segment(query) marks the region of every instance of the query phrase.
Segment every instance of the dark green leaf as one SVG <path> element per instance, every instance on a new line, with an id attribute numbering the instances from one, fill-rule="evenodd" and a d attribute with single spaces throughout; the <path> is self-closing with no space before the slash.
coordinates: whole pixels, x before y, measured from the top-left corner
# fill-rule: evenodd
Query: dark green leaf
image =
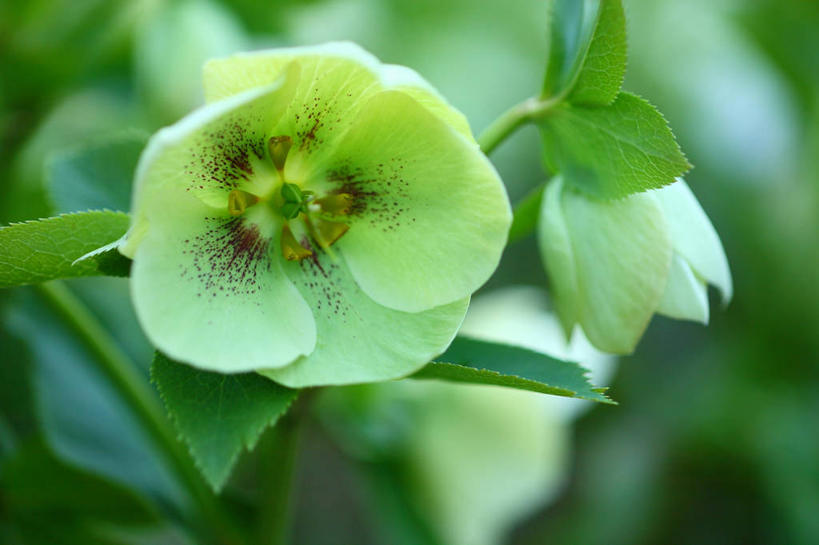
<path id="1" fill-rule="evenodd" d="M 508 243 L 513 243 L 525 237 L 530 234 L 535 230 L 540 213 L 541 203 L 543 195 L 544 184 L 540 184 L 520 201 L 514 208 L 513 220 L 508 237 Z"/>
<path id="2" fill-rule="evenodd" d="M 551 13 L 548 65 L 542 95 L 543 97 L 568 96 L 571 102 L 590 105 L 603 105 L 612 103 L 620 89 L 626 66 L 626 28 L 622 0 L 553 0 Z"/>
<path id="3" fill-rule="evenodd" d="M 586 370 L 576 363 L 556 359 L 544 354 L 520 347 L 478 340 L 459 336 L 444 354 L 413 375 L 412 378 L 449 380 L 448 381 L 495 385 L 561 396 L 579 398 L 606 403 L 613 402 L 603 394 L 605 388 L 595 388 L 590 385 L 586 376 Z"/>
<path id="4" fill-rule="evenodd" d="M 600 0 L 598 15 L 592 38 L 576 79 L 568 96 L 569 101 L 576 104 L 593 105 L 607 105 L 614 101 L 621 88 L 626 68 L 627 52 L 625 15 L 621 0 Z"/>
<path id="5" fill-rule="evenodd" d="M 0 479 L 3 505 L 12 511 L 29 515 L 38 513 L 46 520 L 66 518 L 83 518 L 129 525 L 143 525 L 157 521 L 157 514 L 144 499 L 125 487 L 65 463 L 54 455 L 41 440 L 34 439 L 21 446 L 14 456 L 3 464 Z"/>
<path id="6" fill-rule="evenodd" d="M 147 140 L 145 135 L 130 134 L 116 136 L 101 142 L 57 154 L 48 162 L 46 176 L 49 191 L 57 213 L 65 213 L 85 210 L 106 209 L 128 211 L 130 204 L 131 186 L 139 156 Z"/>
<path id="7" fill-rule="evenodd" d="M 13 299 L 6 312 L 0 314 L 0 327 L 24 342 L 28 349 L 30 361 L 24 362 L 31 370 L 33 402 L 37 421 L 50 448 L 65 462 L 137 490 L 154 501 L 173 517 L 186 518 L 191 516 L 190 506 L 164 456 L 144 429 L 138 418 L 94 360 L 99 356 L 77 337 L 76 333 L 40 294 L 42 289 L 23 288 L 7 292 Z M 127 283 L 120 279 L 86 279 L 86 288 L 107 305 L 116 305 L 122 312 L 112 312 L 87 299 L 91 311 L 103 320 L 102 326 L 113 329 L 112 334 L 131 341 L 140 335 L 130 304 Z M 134 346 L 132 352 L 137 358 L 145 350 Z M 148 369 L 140 369 L 146 382 Z"/>
<path id="8" fill-rule="evenodd" d="M 188 365 L 175 362 L 157 352 L 152 367 L 151 374 L 169 413 L 176 425 L 181 437 L 189 446 L 191 453 L 208 481 L 218 491 L 227 479 L 239 453 L 243 448 L 252 449 L 264 428 L 274 424 L 296 398 L 298 391 L 281 386 L 255 373 L 225 374 L 200 370 Z"/>
<path id="9" fill-rule="evenodd" d="M 11 225 L 0 228 L 0 288 L 5 287 L 38 283 L 59 278 L 101 275 L 111 272 L 124 273 L 127 261 L 111 254 L 105 254 L 74 263 L 80 257 L 118 239 L 126 232 L 129 222 L 127 214 L 108 211 L 88 211 Z"/>
<path id="10" fill-rule="evenodd" d="M 669 184 L 690 168 L 663 116 L 651 105 L 640 97 L 627 93 L 621 93 L 609 107 L 581 107 L 565 104 L 557 107 L 539 121 L 543 138 L 545 162 L 554 172 L 563 174 L 566 182 L 596 198 L 616 198 Z"/>
<path id="11" fill-rule="evenodd" d="M 543 90 L 543 96 L 556 96 L 565 90 L 570 83 L 580 64 L 583 50 L 591 34 L 592 25 L 584 25 L 584 0 L 552 0 L 550 8 L 549 44 L 548 62 Z"/>

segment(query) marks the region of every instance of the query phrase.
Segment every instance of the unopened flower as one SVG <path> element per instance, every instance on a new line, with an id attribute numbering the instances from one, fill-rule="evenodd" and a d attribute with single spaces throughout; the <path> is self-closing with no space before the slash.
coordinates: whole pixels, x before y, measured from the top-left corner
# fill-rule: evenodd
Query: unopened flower
<path id="1" fill-rule="evenodd" d="M 132 226 L 120 250 L 133 259 L 132 290 L 137 315 L 150 340 L 171 357 L 204 368 L 225 372 L 260 370 L 279 382 L 293 387 L 384 380 L 409 374 L 446 348 L 462 320 L 471 294 L 494 272 L 504 245 L 511 215 L 502 182 L 473 139 L 465 119 L 412 70 L 384 64 L 354 45 L 343 44 L 264 51 L 210 61 L 205 68 L 205 91 L 210 103 L 152 138 L 139 163 L 133 199 Z"/>
<path id="2" fill-rule="evenodd" d="M 682 179 L 661 189 L 634 194 L 622 199 L 603 201 L 591 199 L 565 185 L 558 177 L 545 190 L 539 223 L 538 242 L 549 278 L 556 309 L 566 334 L 570 336 L 576 323 L 598 349 L 614 353 L 632 353 L 654 313 L 707 323 L 709 315 L 707 292 L 708 282 L 719 289 L 726 304 L 732 296 L 732 283 L 729 268 L 719 237 L 688 186 Z"/>

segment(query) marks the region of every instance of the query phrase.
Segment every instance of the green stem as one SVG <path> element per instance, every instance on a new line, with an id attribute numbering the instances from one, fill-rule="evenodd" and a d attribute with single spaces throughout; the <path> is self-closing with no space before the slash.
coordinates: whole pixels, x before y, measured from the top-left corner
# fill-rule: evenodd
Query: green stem
<path id="1" fill-rule="evenodd" d="M 284 545 L 290 542 L 291 518 L 295 462 L 300 441 L 301 430 L 308 400 L 311 396 L 302 394 L 288 413 L 283 416 L 263 439 L 264 443 L 259 445 L 261 484 L 261 500 L 258 512 L 257 533 L 257 542 L 261 545 Z"/>
<path id="2" fill-rule="evenodd" d="M 502 114 L 481 133 L 477 140 L 483 153 L 488 155 L 509 136 L 526 123 L 546 115 L 551 109 L 562 101 L 562 95 L 544 99 L 533 97 L 518 104 Z"/>
<path id="3" fill-rule="evenodd" d="M 236 528 L 226 516 L 213 492 L 208 488 L 184 447 L 177 439 L 174 431 L 166 417 L 160 404 L 144 377 L 136 371 L 136 367 L 98 320 L 80 300 L 62 282 L 50 282 L 38 286 L 40 292 L 68 323 L 97 357 L 93 360 L 107 377 L 138 418 L 157 446 L 162 451 L 181 484 L 187 491 L 199 511 L 202 522 L 209 525 L 215 541 L 222 544 L 238 545 L 244 542 Z"/>

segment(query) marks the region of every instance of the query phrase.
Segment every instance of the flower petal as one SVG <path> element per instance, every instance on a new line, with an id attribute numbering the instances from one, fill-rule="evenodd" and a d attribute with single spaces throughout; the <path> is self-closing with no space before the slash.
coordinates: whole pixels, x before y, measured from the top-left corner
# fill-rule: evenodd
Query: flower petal
<path id="1" fill-rule="evenodd" d="M 469 125 L 464 115 L 452 106 L 425 80 L 415 71 L 404 66 L 383 64 L 374 56 L 353 42 L 332 42 L 315 46 L 284 48 L 237 54 L 227 57 L 209 60 L 205 65 L 203 72 L 206 101 L 222 99 L 246 90 L 273 82 L 290 62 L 296 60 L 308 71 L 314 71 L 318 75 L 333 69 L 333 65 L 350 67 L 356 65 L 358 69 L 369 73 L 378 84 L 369 91 L 389 89 L 402 91 L 415 99 L 431 112 L 453 127 L 468 139 L 473 139 Z M 357 96 L 353 93 L 355 99 L 366 99 L 366 96 Z M 305 92 L 303 97 L 308 99 L 307 105 L 311 97 Z"/>
<path id="2" fill-rule="evenodd" d="M 556 312 L 567 340 L 571 340 L 573 329 L 579 318 L 578 314 L 580 302 L 579 298 L 575 258 L 567 223 L 563 213 L 561 197 L 564 185 L 561 177 L 548 184 L 544 191 L 539 219 L 537 240 L 542 258 L 549 277 Z"/>
<path id="3" fill-rule="evenodd" d="M 271 252 L 278 252 L 277 230 L 272 217 L 266 222 L 253 223 L 247 219 L 217 213 L 188 194 L 181 194 L 178 209 L 151 222 L 148 232 L 136 250 L 131 276 L 133 300 L 140 323 L 151 341 L 169 357 L 203 368 L 223 372 L 241 372 L 260 368 L 286 365 L 299 356 L 312 351 L 316 341 L 316 329 L 310 308 L 283 272 L 278 258 L 271 258 Z"/>
<path id="4" fill-rule="evenodd" d="M 354 65 L 369 71 L 375 80 L 380 63 L 377 58 L 352 42 L 330 42 L 321 45 L 270 49 L 240 53 L 225 57 L 212 59 L 205 63 L 203 70 L 203 83 L 207 102 L 220 100 L 256 87 L 267 85 L 277 80 L 288 64 L 298 59 L 308 71 L 320 72 L 335 65 L 349 66 Z"/>
<path id="5" fill-rule="evenodd" d="M 380 67 L 380 77 L 386 88 L 403 92 L 409 95 L 435 115 L 448 124 L 470 141 L 475 141 L 467 119 L 460 111 L 455 108 L 430 84 L 415 71 L 405 66 L 385 64 Z"/>
<path id="6" fill-rule="evenodd" d="M 654 192 L 665 213 L 675 251 L 683 257 L 697 274 L 720 290 L 724 304 L 730 302 L 733 290 L 731 274 L 723 246 L 716 231 L 688 185 L 681 178 L 678 181 Z"/>
<path id="7" fill-rule="evenodd" d="M 646 327 L 660 300 L 666 285 L 672 252 L 669 234 L 661 208 L 651 194 L 639 193 L 620 200 L 604 201 L 592 200 L 566 187 L 560 194 L 561 205 L 574 259 L 577 290 L 576 295 L 568 291 L 570 299 L 576 297 L 576 311 L 577 319 L 590 341 L 599 349 L 614 353 L 631 353 Z M 547 267 L 554 267 L 567 258 L 550 251 L 551 245 L 541 243 Z M 557 283 L 553 294 L 557 303 L 564 295 Z M 565 265 L 562 274 L 568 277 L 572 271 Z M 541 236 L 551 236 L 549 232 L 541 232 Z"/>
<path id="8" fill-rule="evenodd" d="M 286 272 L 313 310 L 318 336 L 315 351 L 280 369 L 260 371 L 266 376 L 289 387 L 300 387 L 382 381 L 407 376 L 444 351 L 450 343 L 462 321 L 468 307 L 468 298 L 419 313 L 407 313 L 384 307 L 369 298 L 357 285 L 348 269 L 343 255 L 331 256 L 315 248 L 314 258 L 284 264 Z"/>
<path id="9" fill-rule="evenodd" d="M 698 278 L 684 258 L 675 253 L 672 258 L 671 267 L 669 272 L 668 283 L 658 308 L 657 312 L 672 318 L 696 321 L 705 324 L 709 322 L 709 307 L 707 293 L 707 288 L 704 282 Z"/>
<path id="10" fill-rule="evenodd" d="M 270 182 L 270 176 L 258 170 L 265 167 L 266 148 L 269 129 L 286 110 L 299 79 L 298 66 L 293 66 L 276 83 L 251 90 L 201 108 L 172 126 L 162 129 L 152 137 L 141 156 L 137 169 L 132 199 L 132 222 L 126 242 L 119 250 L 125 255 L 132 257 L 153 216 L 164 215 L 168 206 L 174 203 L 168 196 L 181 188 L 214 208 L 226 208 L 231 189 L 251 189 L 254 184 Z"/>
<path id="11" fill-rule="evenodd" d="M 354 126 L 348 131 L 327 168 L 326 179 L 335 181 L 341 190 L 353 196 L 353 212 L 348 218 L 351 229 L 337 244 L 342 250 L 352 273 L 362 290 L 380 304 L 408 312 L 418 312 L 465 298 L 483 284 L 497 267 L 511 221 L 511 210 L 503 185 L 491 164 L 474 143 L 467 140 L 404 93 L 385 90 L 369 101 Z"/>

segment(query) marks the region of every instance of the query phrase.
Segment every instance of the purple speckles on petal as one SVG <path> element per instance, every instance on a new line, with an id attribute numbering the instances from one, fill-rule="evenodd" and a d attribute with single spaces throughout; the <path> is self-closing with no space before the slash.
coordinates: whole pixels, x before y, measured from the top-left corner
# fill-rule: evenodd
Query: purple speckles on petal
<path id="1" fill-rule="evenodd" d="M 190 265 L 183 267 L 181 274 L 184 279 L 192 278 L 201 283 L 202 288 L 199 295 L 213 297 L 221 295 L 252 295 L 260 290 L 259 274 L 270 270 L 272 265 L 269 251 L 270 239 L 261 236 L 257 225 L 243 223 L 242 218 L 205 218 L 211 226 L 206 232 L 191 239 L 185 240 L 186 248 L 183 252 L 192 256 Z"/>
<path id="2" fill-rule="evenodd" d="M 403 218 L 408 211 L 402 204 L 408 200 L 408 182 L 402 175 L 406 161 L 400 158 L 394 158 L 385 163 L 381 163 L 365 168 L 344 165 L 333 170 L 327 174 L 327 181 L 339 183 L 339 192 L 350 194 L 353 198 L 351 215 L 360 217 L 371 226 L 387 233 L 400 227 L 402 219 L 408 223 L 415 222 L 414 218 Z"/>
<path id="3" fill-rule="evenodd" d="M 228 191 L 237 188 L 242 180 L 249 180 L 253 173 L 253 161 L 262 159 L 265 155 L 266 135 L 256 127 L 262 126 L 258 121 L 262 113 L 252 111 L 235 114 L 232 119 L 220 122 L 217 126 L 209 128 L 196 135 L 188 145 L 189 160 L 184 167 L 184 171 L 189 181 L 187 190 L 219 189 Z"/>
<path id="4" fill-rule="evenodd" d="M 332 259 L 321 249 L 314 247 L 312 256 L 297 263 L 301 270 L 298 282 L 313 293 L 315 299 L 314 312 L 332 316 L 336 319 L 346 322 L 351 309 L 343 291 L 336 279 L 339 273 L 340 264 Z"/>

